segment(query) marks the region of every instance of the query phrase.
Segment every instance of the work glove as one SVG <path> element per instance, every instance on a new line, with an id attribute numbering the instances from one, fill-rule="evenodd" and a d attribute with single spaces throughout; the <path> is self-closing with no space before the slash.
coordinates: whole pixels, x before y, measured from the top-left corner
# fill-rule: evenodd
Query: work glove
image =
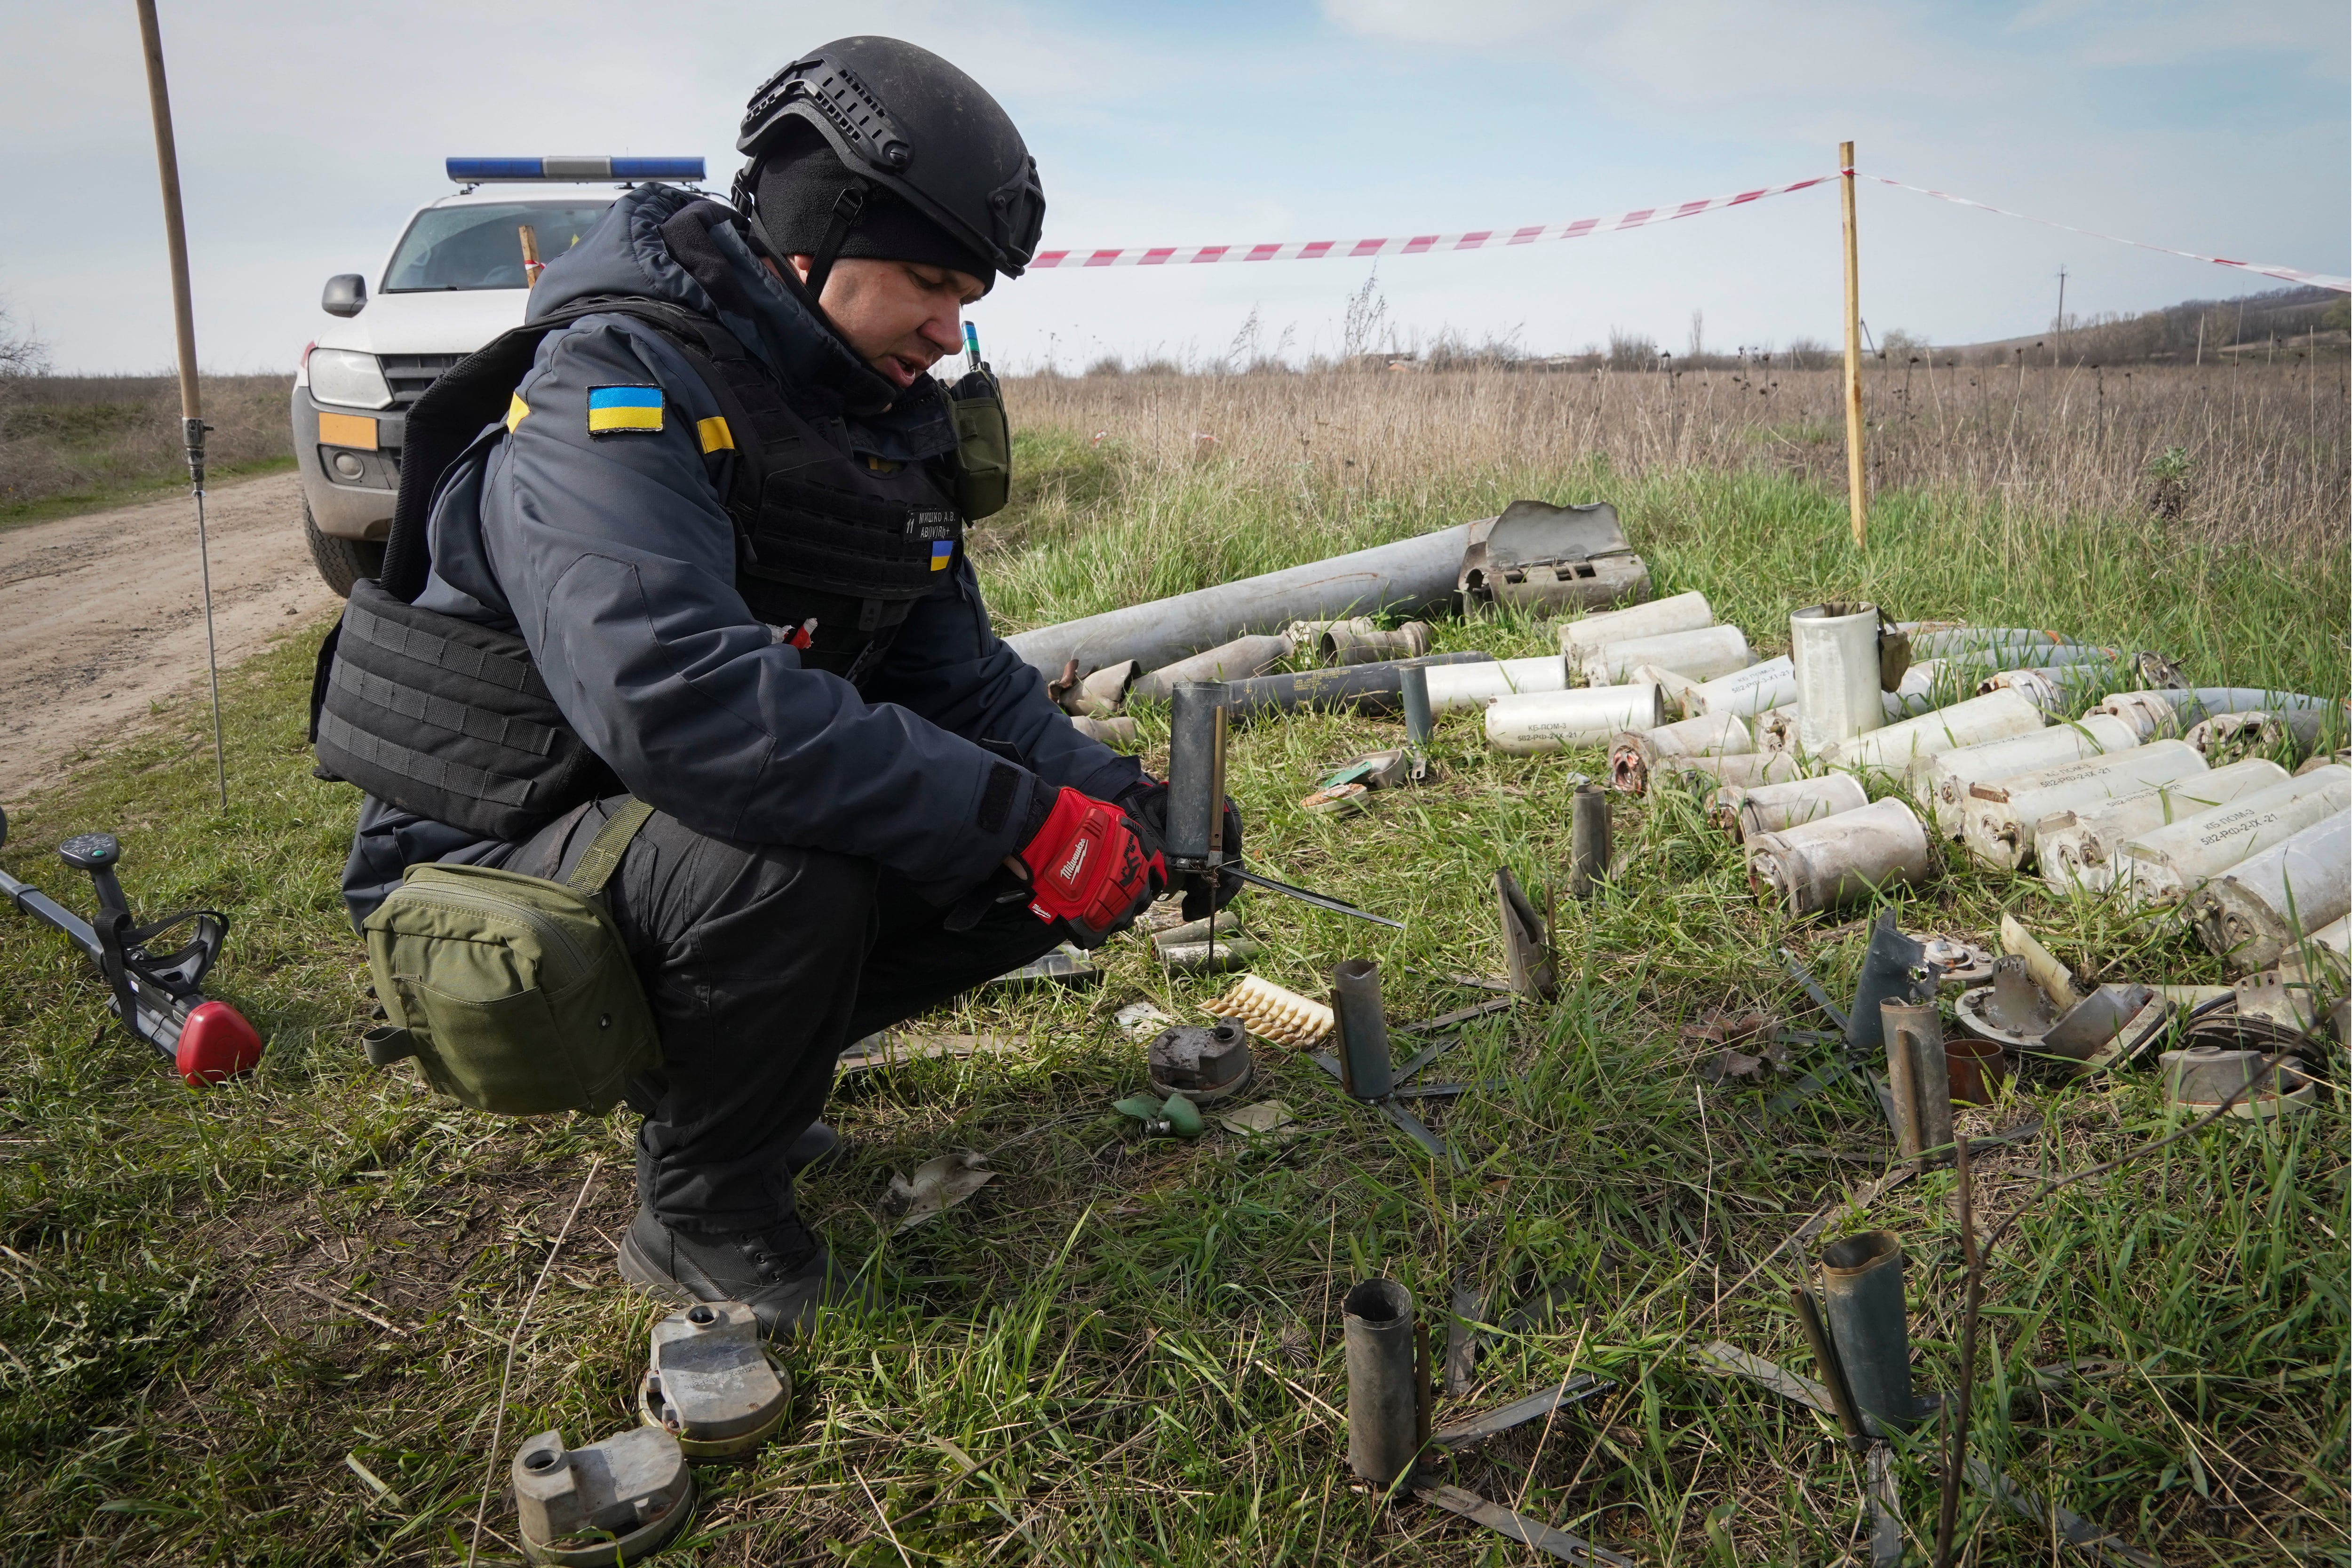
<path id="1" fill-rule="evenodd" d="M 1132 923 L 1168 886 L 1169 877 L 1162 853 L 1156 843 L 1150 843 L 1118 807 L 1066 787 L 1060 790 L 1042 826 L 1018 854 L 1030 876 L 1030 910 L 1041 921 L 1059 926 L 1069 942 L 1084 949 L 1095 948 Z"/>
<path id="2" fill-rule="evenodd" d="M 1146 778 L 1121 793 L 1117 803 L 1142 829 L 1152 850 L 1164 856 L 1168 784 Z M 1221 872 L 1213 889 L 1198 878 L 1188 879 L 1181 911 L 1188 921 L 1205 918 L 1227 905 L 1245 886 L 1239 878 Z M 1223 807 L 1223 847 L 1228 860 L 1240 861 L 1243 843 L 1242 820 L 1234 802 L 1227 795 Z"/>

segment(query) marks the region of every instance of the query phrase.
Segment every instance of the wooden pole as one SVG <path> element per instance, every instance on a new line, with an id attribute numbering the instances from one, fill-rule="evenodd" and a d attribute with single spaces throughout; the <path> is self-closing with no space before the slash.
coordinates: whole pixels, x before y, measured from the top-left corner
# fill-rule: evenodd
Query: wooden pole
<path id="1" fill-rule="evenodd" d="M 205 433 L 193 322 L 192 293 L 175 143 L 155 0 L 136 0 L 150 97 L 172 279 L 183 434 L 195 504 L 215 744 L 216 775 L 224 810 L 228 805 L 205 510 Z"/>
<path id="2" fill-rule="evenodd" d="M 1865 543 L 1866 505 L 1861 373 L 1861 352 L 1853 153 L 1854 144 L 1850 142 L 1839 144 L 1843 233 L 1845 328 L 1844 375 L 1851 521 L 1854 544 L 1860 549 Z"/>

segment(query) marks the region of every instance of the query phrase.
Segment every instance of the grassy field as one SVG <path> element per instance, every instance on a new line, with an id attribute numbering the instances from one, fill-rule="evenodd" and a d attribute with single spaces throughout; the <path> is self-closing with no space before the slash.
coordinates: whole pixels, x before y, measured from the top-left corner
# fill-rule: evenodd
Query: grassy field
<path id="1" fill-rule="evenodd" d="M 1111 1015 L 1139 998 L 1188 1017 L 1220 984 L 1164 977 L 1134 936 L 1112 943 L 1097 990 L 971 1000 L 917 1026 L 1009 1037 L 1014 1054 L 906 1067 L 846 1085 L 831 1114 L 862 1152 L 804 1195 L 841 1256 L 876 1263 L 894 1305 L 793 1350 L 794 1420 L 753 1464 L 700 1471 L 705 1500 L 681 1563 L 1524 1563 L 1535 1553 L 1417 1502 L 1382 1506 L 1347 1476 L 1338 1299 L 1359 1279 L 1393 1275 L 1437 1318 L 1459 1281 L 1491 1292 L 1490 1322 L 1528 1306 L 1440 1422 L 1586 1371 L 1615 1380 L 1605 1394 L 1447 1466 L 1454 1482 L 1650 1563 L 1867 1562 L 1857 1465 L 1825 1424 L 1694 1359 L 1717 1338 L 1811 1373 L 1787 1304 L 1805 1249 L 1775 1247 L 1826 1205 L 1829 1237 L 1884 1226 L 1905 1241 L 1919 1386 L 1953 1385 L 1960 1285 L 1950 1173 L 1933 1172 L 1854 1207 L 1893 1157 L 1875 1110 L 1843 1088 L 1775 1117 L 1756 1088 L 1706 1085 L 1679 1026 L 1709 1006 L 1752 1004 L 1817 1026 L 1771 955 L 1783 943 L 1849 994 L 1864 935 L 1858 924 L 1790 924 L 1749 896 L 1733 847 L 1675 795 L 1619 804 L 1617 875 L 1589 904 L 1557 897 L 1564 994 L 1475 1022 L 1439 1073 L 1480 1089 L 1431 1117 L 1470 1166 L 1449 1174 L 1298 1058 L 1264 1055 L 1267 1088 L 1302 1118 L 1289 1141 L 1140 1142 L 1107 1107 L 1143 1085 L 1140 1053 Z M 98 825 L 125 837 L 125 883 L 142 910 L 202 900 L 236 917 L 217 987 L 263 1027 L 270 1056 L 251 1081 L 191 1093 L 106 1022 L 98 988 L 54 937 L 0 915 L 0 1460 L 9 1489 L 0 1559 L 33 1563 L 462 1563 L 488 1483 L 480 1560 L 516 1561 L 504 1468 L 521 1436 L 554 1426 L 582 1442 L 629 1423 L 652 1309 L 619 1287 L 610 1255 L 630 1212 L 631 1118 L 495 1121 L 434 1100 L 409 1074 L 363 1066 L 364 963 L 334 893 L 355 799 L 311 779 L 300 730 L 311 643 L 299 637 L 228 683 L 231 810 L 217 808 L 194 710 L 20 814 L 6 865 L 82 905 L 48 847 Z M 1663 593 L 1702 587 L 1765 655 L 1781 650 L 1788 609 L 1827 596 L 1874 596 L 1900 616 L 2047 626 L 2178 658 L 2198 680 L 2345 692 L 2347 561 L 2284 501 L 2266 551 L 2137 496 L 2102 510 L 2032 505 L 2017 487 L 1948 481 L 1882 490 L 1866 555 L 1847 541 L 1843 505 L 1762 444 L 1744 461 L 1686 462 L 1565 437 L 1517 455 L 1494 432 L 1510 386 L 1445 391 L 1484 424 L 1402 391 L 1298 395 L 1220 384 L 1150 387 L 1016 386 L 1028 419 L 1019 504 L 987 528 L 982 572 L 1005 626 L 1027 626 L 1483 514 L 1517 495 L 1616 500 Z M 2278 1132 L 2222 1127 L 2035 1208 L 1992 1268 L 1974 1442 L 2006 1475 L 2177 1564 L 2346 1561 L 2347 1126 L 2338 1101 Z M 1234 784 L 1261 866 L 1408 921 L 1401 934 L 1255 895 L 1243 905 L 1269 979 L 1316 993 L 1341 957 L 1379 959 L 1392 1019 L 1424 1018 L 1481 999 L 1444 977 L 1501 970 L 1489 877 L 1508 863 L 1543 902 L 1564 880 L 1570 773 L 1600 759 L 1494 756 L 1467 716 L 1440 726 L 1441 778 L 1349 825 L 1297 809 L 1323 770 L 1400 728 L 1322 715 L 1260 724 L 1237 739 Z M 1895 904 L 1906 929 L 1987 936 L 2011 910 L 2077 970 L 2104 978 L 2216 980 L 2219 966 L 2172 924 L 1986 873 L 1953 855 L 1937 883 Z M 2087 1167 L 2174 1127 L 2147 1074 L 2020 1088 L 1965 1122 L 1973 1133 L 2040 1126 L 1978 1165 L 1981 1211 L 2003 1215 L 2043 1175 Z M 891 1173 L 956 1148 L 982 1152 L 1000 1175 L 968 1206 L 899 1236 L 877 1205 Z M 1963 1495 L 1967 1562 L 2049 1562 L 2050 1532 Z M 1936 1459 L 1924 1441 L 1895 1462 L 1914 1563 L 1934 1528 Z M 1440 647 L 1544 652 L 1545 626 L 1443 623 Z M 2082 1356 L 2117 1363 L 2112 1376 L 2043 1394 L 2025 1369 Z"/>
<path id="2" fill-rule="evenodd" d="M 185 487 L 187 479 L 177 383 L 172 376 L 42 376 L 0 377 L 0 528 L 50 520 L 144 499 Z M 293 468 L 287 400 L 289 378 L 283 374 L 203 376 L 209 480 L 215 482 Z"/>

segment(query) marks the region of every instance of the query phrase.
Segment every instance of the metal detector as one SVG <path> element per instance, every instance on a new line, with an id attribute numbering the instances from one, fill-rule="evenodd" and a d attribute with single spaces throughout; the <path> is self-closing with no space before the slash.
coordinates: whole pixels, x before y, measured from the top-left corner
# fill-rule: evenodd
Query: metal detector
<path id="1" fill-rule="evenodd" d="M 117 838 L 107 833 L 86 833 L 67 839 L 58 849 L 66 865 L 90 874 L 98 900 L 97 919 L 87 921 L 35 888 L 0 870 L 0 890 L 15 907 L 62 933 L 97 965 L 110 989 L 110 1007 L 129 1034 L 159 1053 L 191 1087 L 212 1083 L 249 1071 L 259 1061 L 264 1047 L 254 1026 L 228 1003 L 206 999 L 200 984 L 217 958 L 229 924 L 226 915 L 212 910 L 185 910 L 144 925 L 135 922 L 115 873 L 122 853 Z M 188 928 L 185 944 L 167 952 L 152 951 L 152 943 L 184 926 Z M 0 811 L 0 845 L 5 844 L 7 824 L 5 811 Z"/>

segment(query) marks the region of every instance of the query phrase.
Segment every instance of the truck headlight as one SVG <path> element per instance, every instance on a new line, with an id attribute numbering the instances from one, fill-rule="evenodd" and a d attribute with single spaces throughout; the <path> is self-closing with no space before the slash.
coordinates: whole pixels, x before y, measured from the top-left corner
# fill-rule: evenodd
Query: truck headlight
<path id="1" fill-rule="evenodd" d="M 375 356 L 354 351 L 321 348 L 313 350 L 307 359 L 311 396 L 320 403 L 365 408 L 382 408 L 392 404 L 392 394 Z"/>

